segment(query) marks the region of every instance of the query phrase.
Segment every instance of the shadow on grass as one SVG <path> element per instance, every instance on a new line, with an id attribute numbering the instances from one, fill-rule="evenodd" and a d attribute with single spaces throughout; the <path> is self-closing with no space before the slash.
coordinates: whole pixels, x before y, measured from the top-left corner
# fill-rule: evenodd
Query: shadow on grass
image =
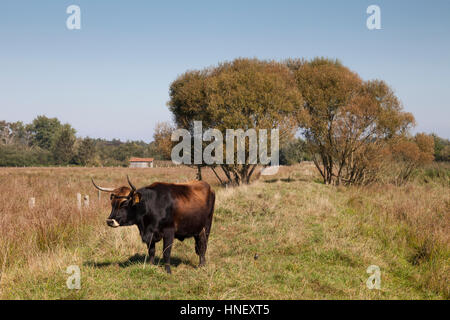
<path id="1" fill-rule="evenodd" d="M 136 265 L 143 265 L 146 257 L 146 255 L 142 254 L 136 254 L 121 262 L 100 262 L 88 261 L 84 263 L 85 266 L 89 266 L 97 268 L 102 268 L 116 265 L 122 268 L 130 267 Z M 173 256 L 170 260 L 170 265 L 176 267 L 181 264 L 190 265 L 188 266 L 197 267 L 191 261 Z M 154 264 L 157 265 L 164 265 L 164 260 L 156 256 L 155 255 Z M 148 265 L 148 256 L 146 262 Z"/>
<path id="2" fill-rule="evenodd" d="M 279 179 L 278 178 L 274 178 L 276 179 L 264 180 L 264 183 L 275 183 L 279 181 Z"/>
<path id="3" fill-rule="evenodd" d="M 290 178 L 278 178 L 266 180 L 263 181 L 266 183 L 275 183 L 280 181 L 282 182 L 286 182 L 288 183 L 297 181 L 296 179 L 292 178 L 288 177 Z"/>
<path id="4" fill-rule="evenodd" d="M 318 178 L 314 178 L 313 181 L 315 183 L 325 185 L 324 181 L 322 180 L 324 179 Z"/>

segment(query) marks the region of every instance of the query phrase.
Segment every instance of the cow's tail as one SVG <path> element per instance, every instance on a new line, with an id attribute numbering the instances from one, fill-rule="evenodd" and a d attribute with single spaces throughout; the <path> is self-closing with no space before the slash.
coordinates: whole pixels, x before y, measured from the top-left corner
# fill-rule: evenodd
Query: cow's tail
<path id="1" fill-rule="evenodd" d="M 214 211 L 215 201 L 215 193 L 212 189 L 210 192 L 210 199 L 209 203 L 210 201 L 209 208 L 210 206 L 209 218 L 211 218 L 212 219 Z"/>
<path id="2" fill-rule="evenodd" d="M 210 190 L 209 202 L 209 206 L 210 210 L 208 217 L 208 222 L 206 226 L 206 235 L 208 239 L 210 233 L 213 217 L 214 210 L 215 204 L 215 192 L 212 190 Z"/>

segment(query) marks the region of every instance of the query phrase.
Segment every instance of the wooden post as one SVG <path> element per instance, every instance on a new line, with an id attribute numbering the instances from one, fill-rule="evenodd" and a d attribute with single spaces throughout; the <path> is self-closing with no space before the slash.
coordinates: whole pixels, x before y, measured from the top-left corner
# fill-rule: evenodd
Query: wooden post
<path id="1" fill-rule="evenodd" d="M 89 195 L 85 195 L 84 198 L 84 205 L 86 208 L 89 207 Z"/>
<path id="2" fill-rule="evenodd" d="M 80 211 L 81 209 L 81 194 L 79 193 L 77 193 L 77 206 Z"/>
<path id="3" fill-rule="evenodd" d="M 36 198 L 33 197 L 29 198 L 29 202 L 28 202 L 30 210 L 31 208 L 32 210 L 35 206 L 35 199 Z"/>

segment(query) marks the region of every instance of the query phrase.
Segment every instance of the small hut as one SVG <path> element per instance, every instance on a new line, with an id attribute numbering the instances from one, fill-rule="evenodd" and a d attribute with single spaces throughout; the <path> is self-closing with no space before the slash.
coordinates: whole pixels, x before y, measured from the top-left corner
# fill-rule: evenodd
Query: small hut
<path id="1" fill-rule="evenodd" d="M 129 167 L 132 168 L 153 168 L 153 158 L 143 158 L 132 157 L 129 161 Z"/>

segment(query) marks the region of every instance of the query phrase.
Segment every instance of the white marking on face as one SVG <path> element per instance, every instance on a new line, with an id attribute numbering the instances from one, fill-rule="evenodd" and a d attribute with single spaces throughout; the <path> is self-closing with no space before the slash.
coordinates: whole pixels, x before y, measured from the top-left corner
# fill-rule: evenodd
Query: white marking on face
<path id="1" fill-rule="evenodd" d="M 120 224 L 114 219 L 108 219 L 107 222 L 108 226 L 115 228 L 120 226 Z"/>

